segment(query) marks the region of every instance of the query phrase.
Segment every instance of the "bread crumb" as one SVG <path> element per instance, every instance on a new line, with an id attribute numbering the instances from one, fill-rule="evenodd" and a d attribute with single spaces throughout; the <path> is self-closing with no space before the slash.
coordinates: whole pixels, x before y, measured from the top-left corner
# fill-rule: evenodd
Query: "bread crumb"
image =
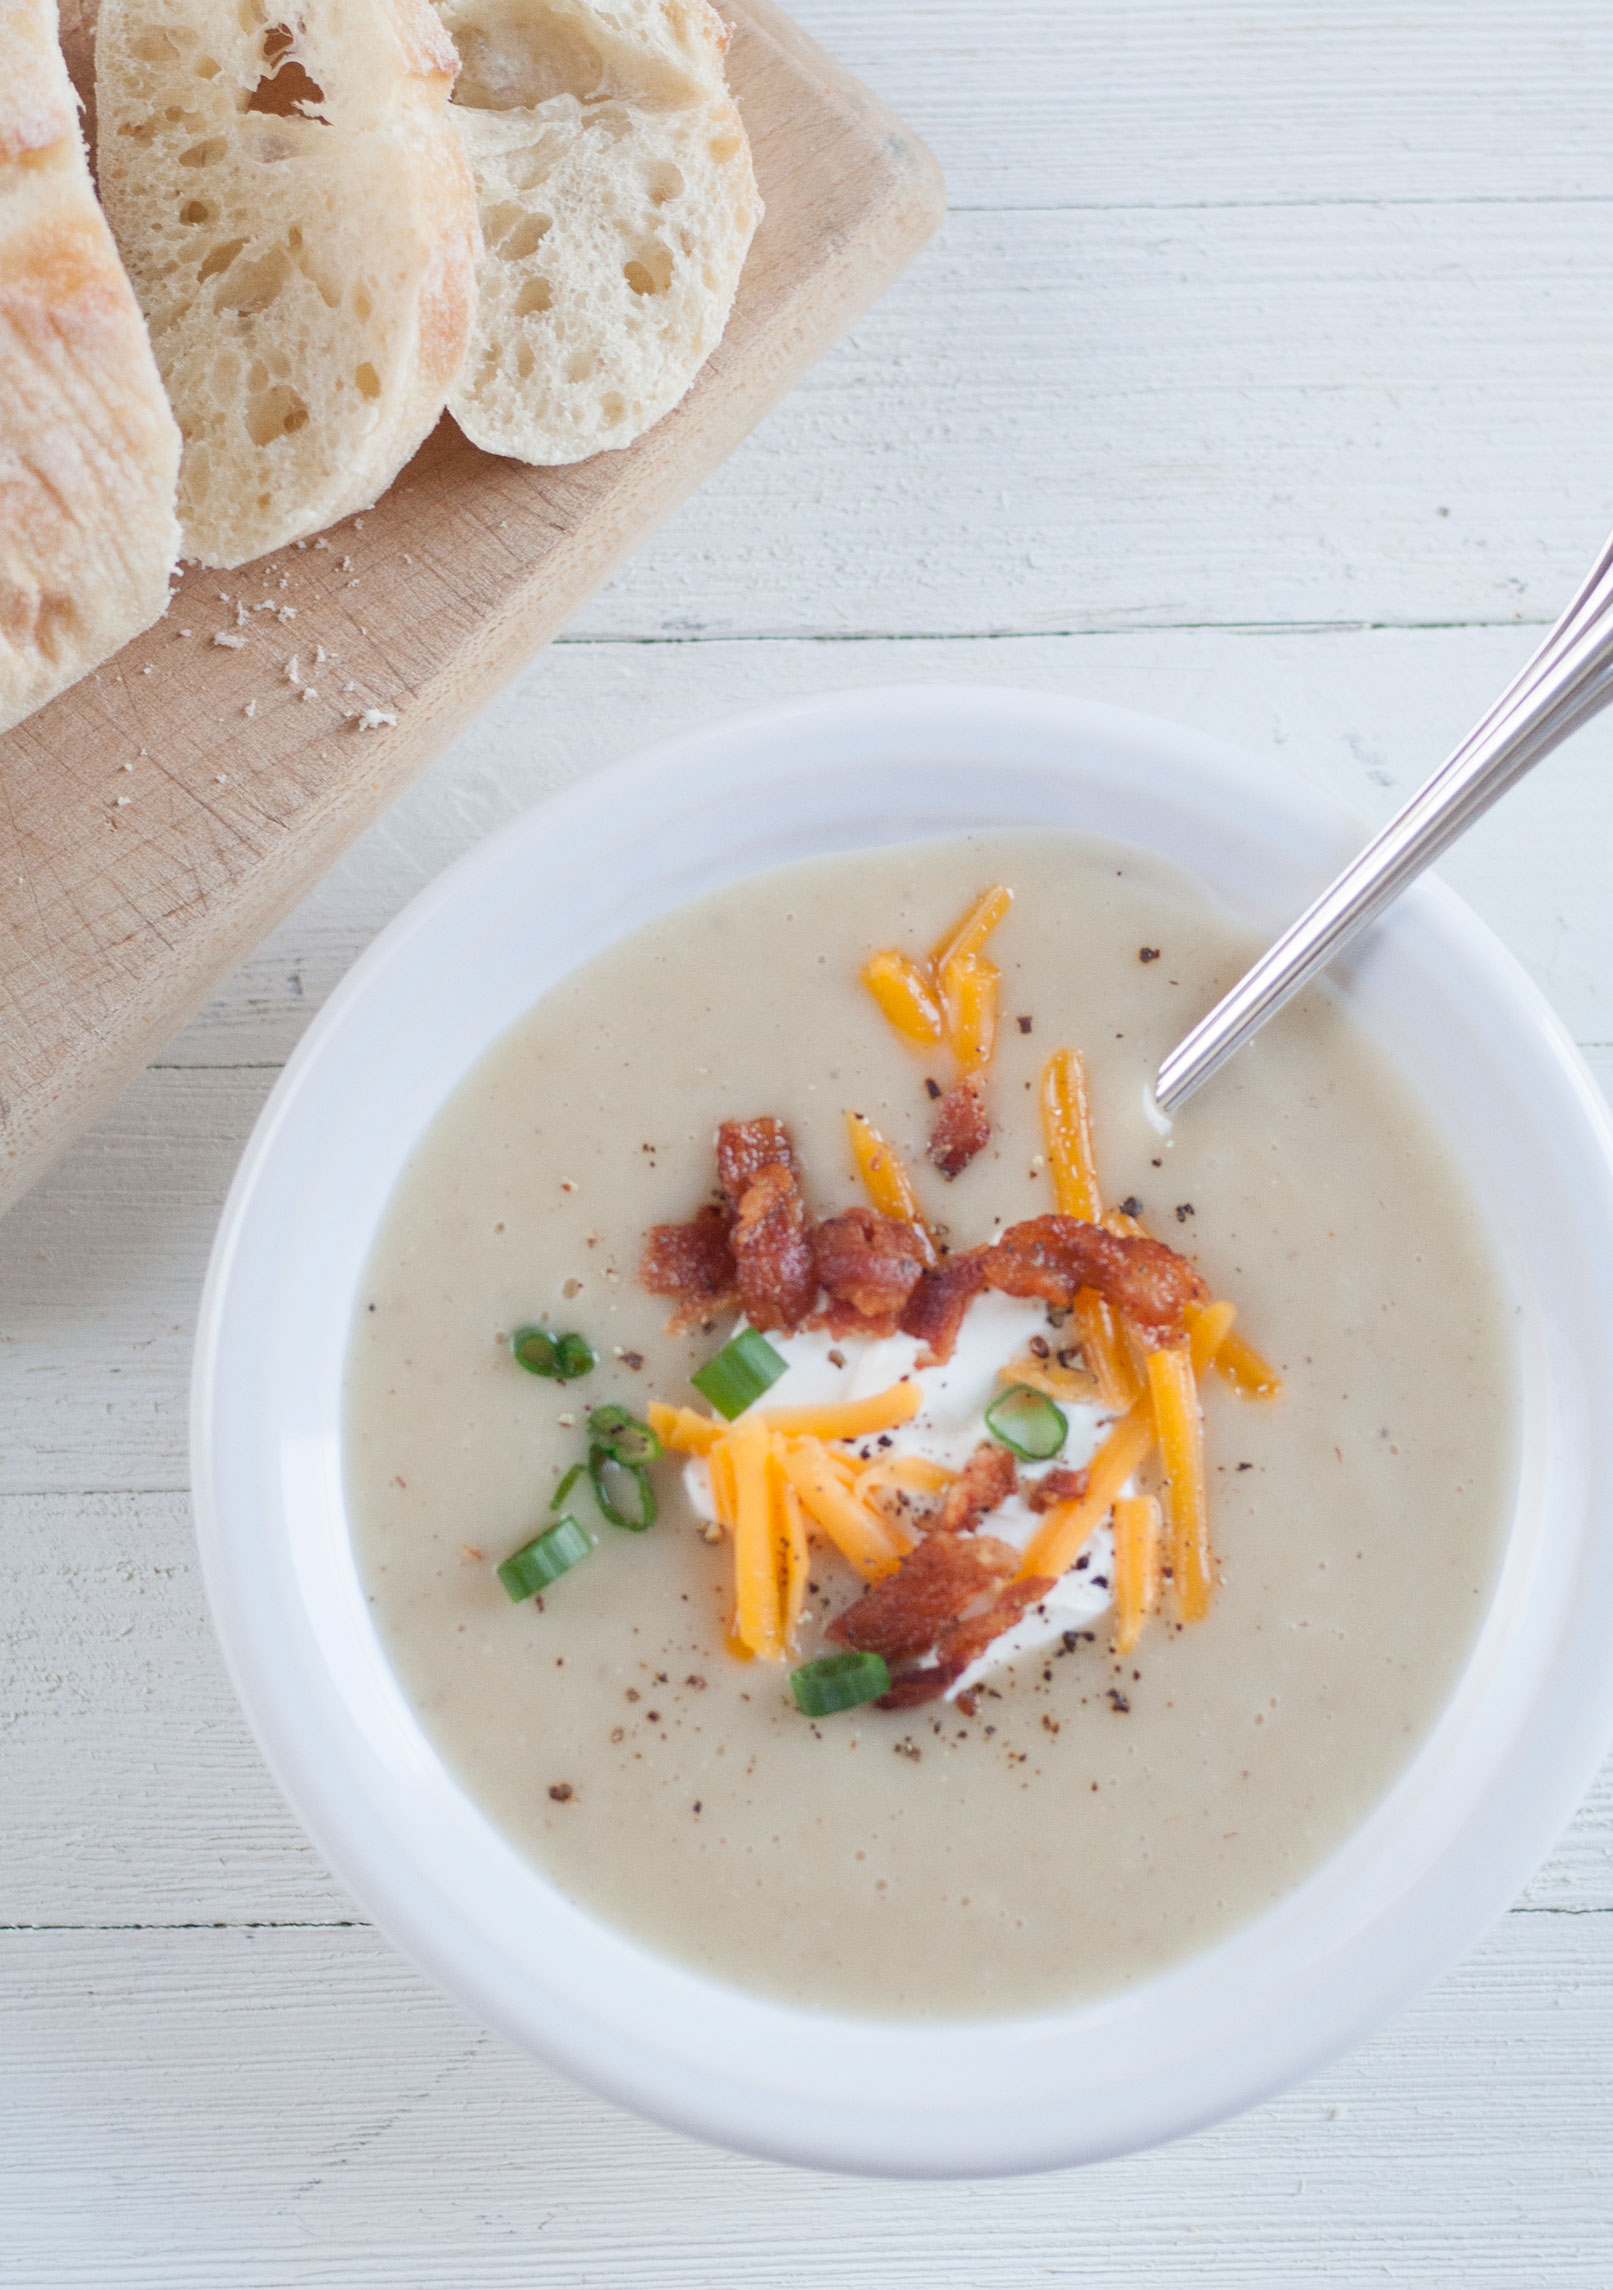
<path id="1" fill-rule="evenodd" d="M 324 550 L 328 551 L 331 547 L 330 541 L 322 536 L 315 539 L 313 545 L 316 550 Z"/>
<path id="2" fill-rule="evenodd" d="M 115 799 L 116 807 L 121 808 L 130 806 L 133 799 L 126 795 L 120 795 Z"/>
<path id="3" fill-rule="evenodd" d="M 216 784 L 223 786 L 228 784 L 228 775 L 222 772 L 215 774 Z"/>
<path id="4" fill-rule="evenodd" d="M 353 558 L 349 555 L 344 555 L 340 561 L 338 569 L 344 572 L 349 572 L 353 570 Z"/>
<path id="5" fill-rule="evenodd" d="M 150 675 L 154 672 L 152 664 L 148 663 L 142 666 L 141 672 L 145 675 Z"/>
<path id="6" fill-rule="evenodd" d="M 287 623 L 296 618 L 296 608 L 288 604 L 277 607 L 276 617 L 282 624 Z"/>
<path id="7" fill-rule="evenodd" d="M 120 765 L 121 770 L 127 773 L 132 773 L 134 767 L 132 762 L 126 759 Z M 143 748 L 141 752 L 143 756 L 146 752 Z"/>
<path id="8" fill-rule="evenodd" d="M 257 701 L 255 697 L 246 703 L 243 710 L 244 716 L 250 719 L 255 716 Z"/>
<path id="9" fill-rule="evenodd" d="M 303 686 L 300 696 L 304 701 L 317 700 L 319 696 L 317 689 L 311 686 Z"/>
<path id="10" fill-rule="evenodd" d="M 356 577 L 349 580 L 346 585 L 350 589 L 355 588 L 360 584 Z"/>
<path id="11" fill-rule="evenodd" d="M 300 656 L 295 652 L 285 660 L 283 668 L 284 679 L 293 686 L 299 686 L 302 682 L 300 663 Z"/>
<path id="12" fill-rule="evenodd" d="M 398 721 L 397 713 L 370 707 L 349 718 L 356 724 L 360 730 L 371 731 L 378 729 L 385 725 L 395 726 Z"/>
<path id="13" fill-rule="evenodd" d="M 189 628 L 182 628 L 177 632 L 181 638 L 187 638 L 191 636 L 192 632 Z"/>
<path id="14" fill-rule="evenodd" d="M 223 631 L 215 631 L 212 640 L 214 647 L 236 650 L 245 648 L 246 640 L 244 636 Z"/>
<path id="15" fill-rule="evenodd" d="M 216 592 L 218 601 L 227 605 L 231 602 L 231 598 L 228 592 L 223 592 Z"/>

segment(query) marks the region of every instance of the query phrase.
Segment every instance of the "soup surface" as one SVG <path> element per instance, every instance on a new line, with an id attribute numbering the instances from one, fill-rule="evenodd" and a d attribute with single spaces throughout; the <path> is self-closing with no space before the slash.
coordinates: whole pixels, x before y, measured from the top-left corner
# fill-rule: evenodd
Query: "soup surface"
<path id="1" fill-rule="evenodd" d="M 357 1557 L 383 1643 L 430 1739 L 481 1807 L 571 1897 L 684 1964 L 784 2000 L 866 2015 L 939 2018 L 1011 2013 L 1103 1994 L 1206 1947 L 1304 1878 L 1380 1798 L 1433 1722 L 1478 1631 L 1512 1494 L 1515 1407 L 1510 1305 L 1458 1168 L 1402 1076 L 1325 987 L 1298 999 L 1162 1134 L 1147 1117 L 1145 1087 L 1165 1052 L 1246 966 L 1257 944 L 1181 872 L 1129 848 L 1056 834 L 989 834 L 810 861 L 747 880 L 650 923 L 559 985 L 478 1064 L 415 1152 L 386 1211 L 356 1311 L 346 1401 L 346 1470 Z M 783 1666 L 731 1658 L 732 1554 L 706 1540 L 672 1458 L 655 1467 L 661 1515 L 647 1534 L 614 1531 L 540 1600 L 512 1605 L 493 1567 L 543 1526 L 592 1404 L 694 1399 L 686 1380 L 728 1332 L 668 1335 L 667 1307 L 634 1279 L 644 1229 L 688 1217 L 710 1194 L 715 1123 L 767 1113 L 790 1123 L 814 1214 L 860 1200 L 843 1114 L 857 1107 L 896 1145 L 953 1248 L 1051 1208 L 1036 1096 L 1042 1060 L 1066 1043 L 1087 1057 L 1106 1199 L 1136 1198 L 1150 1229 L 1186 1251 L 1285 1380 L 1277 1401 L 1247 1402 L 1205 1378 L 1205 1437 L 1218 1582 L 1209 1618 L 1187 1630 L 1157 1619 L 1123 1661 L 1105 1631 L 997 1672 L 971 1717 L 952 1702 L 804 1720 Z M 885 1026 L 857 974 L 875 947 L 930 944 L 993 879 L 1017 894 L 991 945 L 1003 978 L 990 1145 L 950 1184 L 925 1163 L 929 1062 Z M 600 1365 L 579 1384 L 536 1381 L 512 1361 L 510 1333 L 538 1319 L 588 1335 Z M 831 1607 L 861 1588 L 833 1553 L 813 1548 L 813 1581 Z"/>

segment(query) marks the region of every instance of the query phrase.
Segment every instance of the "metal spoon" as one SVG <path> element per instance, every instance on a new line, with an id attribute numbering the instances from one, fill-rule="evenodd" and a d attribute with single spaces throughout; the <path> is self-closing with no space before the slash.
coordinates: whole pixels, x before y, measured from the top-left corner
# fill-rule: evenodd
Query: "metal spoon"
<path id="1" fill-rule="evenodd" d="M 1613 540 L 1611 536 L 1574 599 L 1502 697 L 1418 792 L 1160 1065 L 1155 1088 L 1156 1104 L 1167 1113 L 1178 1107 L 1315 974 L 1331 960 L 1516 781 L 1613 698 Z"/>

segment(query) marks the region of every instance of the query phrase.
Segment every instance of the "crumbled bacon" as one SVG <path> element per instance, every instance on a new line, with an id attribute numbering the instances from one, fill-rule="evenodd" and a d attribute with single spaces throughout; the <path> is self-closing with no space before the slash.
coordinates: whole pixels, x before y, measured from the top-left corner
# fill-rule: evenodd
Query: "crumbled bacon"
<path id="1" fill-rule="evenodd" d="M 828 1635 L 853 1648 L 880 1653 L 889 1663 L 911 1658 L 927 1651 L 978 1597 L 1007 1583 L 1018 1565 L 1018 1552 L 997 1538 L 978 1534 L 960 1535 L 938 1531 L 925 1536 L 894 1573 L 872 1587 L 829 1625 Z"/>
<path id="2" fill-rule="evenodd" d="M 1153 1347 L 1181 1341 L 1185 1305 L 1209 1293 L 1193 1266 L 1164 1244 L 1142 1236 L 1122 1235 L 1067 1216 L 1051 1214 L 1010 1226 L 995 1245 L 950 1257 L 917 1283 L 901 1320 L 902 1331 L 925 1341 L 928 1351 L 918 1364 L 929 1366 L 949 1359 L 970 1301 L 983 1288 L 1068 1306 L 1083 1289 L 1092 1288 L 1113 1305 Z"/>
<path id="3" fill-rule="evenodd" d="M 947 1491 L 939 1522 L 940 1531 L 962 1533 L 975 1529 L 983 1518 L 1015 1494 L 1018 1481 L 1013 1455 L 1002 1445 L 986 1442 L 977 1447 Z"/>
<path id="4" fill-rule="evenodd" d="M 746 1121 L 724 1121 L 716 1131 L 716 1154 L 719 1183 L 730 1204 L 737 1209 L 749 1182 L 765 1168 L 776 1164 L 794 1172 L 797 1164 L 789 1126 L 775 1117 L 765 1116 Z"/>
<path id="5" fill-rule="evenodd" d="M 737 1273 L 729 1236 L 729 1218 L 723 1211 L 707 1206 L 689 1224 L 656 1226 L 647 1233 L 639 1265 L 639 1280 L 650 1293 L 678 1300 L 680 1308 L 672 1323 L 675 1328 L 691 1325 L 713 1314 L 732 1308 L 738 1301 Z"/>
<path id="6" fill-rule="evenodd" d="M 860 1207 L 819 1222 L 812 1238 L 817 1275 L 828 1297 L 828 1307 L 818 1317 L 836 1336 L 854 1334 L 887 1336 L 894 1333 L 901 1313 L 928 1260 L 919 1227 Z"/>
<path id="7" fill-rule="evenodd" d="M 1111 1233 L 1101 1226 L 1051 1213 L 1010 1226 L 991 1255 L 987 1285 L 1009 1295 L 1040 1297 L 1053 1304 L 1070 1304 L 1082 1289 L 1093 1288 L 1141 1333 L 1152 1348 L 1179 1342 L 1183 1335 L 1185 1305 L 1208 1296 L 1205 1284 L 1186 1259 L 1162 1243 L 1143 1236 Z"/>
<path id="8" fill-rule="evenodd" d="M 921 1358 L 919 1365 L 937 1364 L 950 1358 L 961 1324 L 971 1302 L 985 1284 L 984 1259 L 988 1252 L 984 1249 L 960 1252 L 942 1259 L 936 1267 L 924 1274 L 913 1290 L 900 1322 L 901 1331 L 928 1344 L 928 1355 Z"/>
<path id="9" fill-rule="evenodd" d="M 962 1079 L 951 1088 L 940 1102 L 928 1145 L 928 1157 L 945 1179 L 952 1180 L 962 1172 L 990 1140 L 991 1128 L 982 1096 L 974 1083 Z"/>
<path id="10" fill-rule="evenodd" d="M 900 1676 L 876 1705 L 887 1710 L 913 1707 L 941 1697 L 985 1650 L 1055 1586 L 1051 1578 L 1029 1577 L 1006 1584 L 983 1610 L 951 1625 L 937 1642 L 935 1662 Z"/>
<path id="11" fill-rule="evenodd" d="M 818 1276 L 814 1262 L 810 1226 L 793 1167 L 774 1160 L 748 1179 L 739 1200 L 730 1236 L 740 1299 L 747 1317 L 756 1329 L 793 1331 L 809 1314 L 817 1296 Z"/>
<path id="12" fill-rule="evenodd" d="M 1090 1475 L 1087 1470 L 1056 1466 L 1030 1485 L 1026 1497 L 1027 1506 L 1033 1513 L 1042 1514 L 1064 1503 L 1081 1500 L 1088 1492 Z"/>

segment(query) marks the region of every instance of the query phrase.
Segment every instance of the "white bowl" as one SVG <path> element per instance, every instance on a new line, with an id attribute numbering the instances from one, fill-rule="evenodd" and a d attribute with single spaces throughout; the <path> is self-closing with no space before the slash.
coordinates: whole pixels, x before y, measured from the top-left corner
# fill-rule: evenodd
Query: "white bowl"
<path id="1" fill-rule="evenodd" d="M 1415 1073 L 1489 1218 L 1519 1310 L 1523 1429 L 1519 1492 L 1498 1590 L 1458 1689 L 1409 1770 L 1334 1858 L 1250 1926 L 1180 1968 L 1100 2003 L 988 2023 L 884 2024 L 787 2009 L 689 1973 L 571 1904 L 488 1823 L 445 1769 L 391 1675 L 353 1566 L 340 1466 L 342 1365 L 358 1282 L 390 1189 L 415 1142 L 476 1059 L 563 972 L 657 912 L 762 867 L 816 853 L 996 826 L 1059 825 L 1135 843 L 1188 867 L 1256 926 L 1285 923 L 1361 840 L 1357 825 L 1295 779 L 1186 732 L 1124 713 L 1030 692 L 898 688 L 795 703 L 720 724 L 605 771 L 515 822 L 445 873 L 379 938 L 314 1023 L 263 1112 L 227 1202 L 202 1305 L 193 1404 L 195 1494 L 206 1583 L 234 1681 L 272 1770 L 330 1866 L 401 1949 L 499 2031 L 589 2084 L 660 2120 L 743 2150 L 834 2169 L 967 2176 L 1095 2160 L 1180 2134 L 1267 2096 L 1357 2041 L 1468 1948 L 1531 1873 L 1590 1782 L 1613 1728 L 1613 1534 L 1602 1398 L 1613 1386 L 1613 1142 L 1602 1102 L 1554 1016 L 1511 958 L 1448 890 L 1426 882 L 1403 899 L 1341 974 L 1357 1012 Z"/>

